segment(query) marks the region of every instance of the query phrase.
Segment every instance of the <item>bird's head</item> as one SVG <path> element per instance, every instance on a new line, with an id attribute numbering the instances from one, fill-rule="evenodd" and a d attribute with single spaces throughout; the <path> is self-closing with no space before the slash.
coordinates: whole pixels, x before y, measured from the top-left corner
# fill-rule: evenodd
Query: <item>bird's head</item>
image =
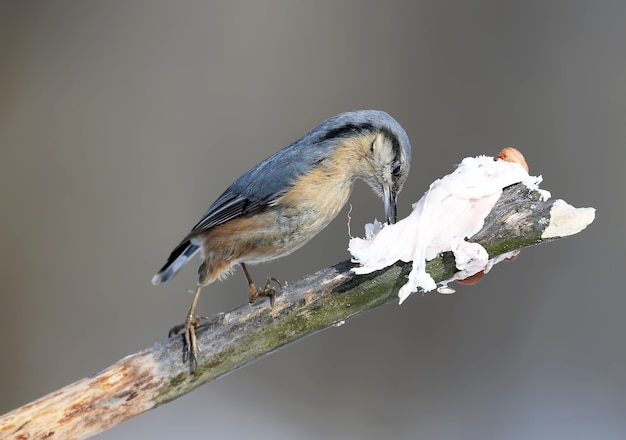
<path id="1" fill-rule="evenodd" d="M 407 179 L 410 167 L 411 149 L 407 135 L 400 125 L 396 123 L 394 127 L 385 126 L 373 137 L 367 158 L 372 167 L 362 177 L 383 200 L 386 221 L 389 225 L 397 221 L 397 197 Z"/>
<path id="2" fill-rule="evenodd" d="M 386 221 L 388 224 L 395 223 L 397 218 L 397 197 L 407 179 L 410 167 L 411 157 L 411 148 L 408 136 L 402 126 L 386 112 L 375 110 L 363 110 L 341 114 L 323 124 L 325 134 L 324 139 L 332 139 L 344 154 L 341 162 L 350 169 L 354 177 L 360 178 L 367 182 L 376 194 L 383 198 Z"/>

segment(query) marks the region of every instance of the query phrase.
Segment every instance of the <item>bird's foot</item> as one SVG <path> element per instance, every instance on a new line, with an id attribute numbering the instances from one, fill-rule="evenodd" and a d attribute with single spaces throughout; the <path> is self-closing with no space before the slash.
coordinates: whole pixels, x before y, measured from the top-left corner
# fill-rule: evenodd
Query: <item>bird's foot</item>
<path id="1" fill-rule="evenodd" d="M 195 370 L 197 364 L 199 349 L 197 345 L 196 330 L 200 325 L 201 321 L 209 319 L 208 317 L 188 315 L 184 323 L 174 326 L 169 330 L 168 337 L 170 338 L 179 334 L 184 330 L 184 336 L 185 346 L 183 354 L 183 362 L 190 362 L 192 370 Z"/>
<path id="2" fill-rule="evenodd" d="M 276 293 L 276 289 L 271 286 L 272 280 L 278 285 L 279 289 L 281 286 L 280 282 L 276 278 L 270 277 L 266 279 L 266 283 L 263 289 L 257 288 L 254 283 L 249 283 L 249 303 L 251 304 L 255 302 L 258 298 L 268 297 L 270 300 L 270 304 L 273 308 L 275 301 Z"/>

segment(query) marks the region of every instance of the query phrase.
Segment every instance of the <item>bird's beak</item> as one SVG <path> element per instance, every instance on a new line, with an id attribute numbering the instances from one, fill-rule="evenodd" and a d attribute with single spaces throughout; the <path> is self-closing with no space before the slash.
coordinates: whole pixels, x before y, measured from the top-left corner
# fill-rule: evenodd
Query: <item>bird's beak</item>
<path id="1" fill-rule="evenodd" d="M 396 194 L 392 190 L 389 185 L 383 185 L 383 197 L 386 222 L 388 224 L 392 224 L 396 223 L 397 217 L 397 198 Z"/>

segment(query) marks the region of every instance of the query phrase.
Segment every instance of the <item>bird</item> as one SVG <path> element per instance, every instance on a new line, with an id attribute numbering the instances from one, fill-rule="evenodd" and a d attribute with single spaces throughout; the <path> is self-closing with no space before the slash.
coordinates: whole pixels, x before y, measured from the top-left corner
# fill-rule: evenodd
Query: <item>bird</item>
<path id="1" fill-rule="evenodd" d="M 355 180 L 364 180 L 383 201 L 386 224 L 395 223 L 397 216 L 397 198 L 408 176 L 411 159 L 411 147 L 407 133 L 397 121 L 386 112 L 378 110 L 360 110 L 339 114 L 325 121 L 300 138 L 254 166 L 231 184 L 208 209 L 198 222 L 171 253 L 166 263 L 152 279 L 152 284 L 159 285 L 168 282 L 187 262 L 200 252 L 202 262 L 198 271 L 198 282 L 184 324 L 178 327 L 179 332 L 184 328 L 185 353 L 183 358 L 197 364 L 198 354 L 196 331 L 200 319 L 194 314 L 201 289 L 212 282 L 226 278 L 238 264 L 242 268 L 249 287 L 249 303 L 266 296 L 274 306 L 275 291 L 271 286 L 272 278 L 268 278 L 264 288 L 257 288 L 251 278 L 246 265 L 270 261 L 290 254 L 301 247 L 328 225 L 338 214 L 349 199 Z"/>

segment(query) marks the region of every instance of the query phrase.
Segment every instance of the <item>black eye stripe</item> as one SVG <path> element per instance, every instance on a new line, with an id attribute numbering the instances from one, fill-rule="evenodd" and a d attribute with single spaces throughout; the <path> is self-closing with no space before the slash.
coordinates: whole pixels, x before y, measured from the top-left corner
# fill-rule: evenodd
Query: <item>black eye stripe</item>
<path id="1" fill-rule="evenodd" d="M 364 123 L 356 125 L 357 124 L 348 123 L 336 128 L 329 131 L 320 139 L 321 142 L 331 139 L 342 137 L 342 138 L 349 137 L 366 132 L 371 132 L 375 131 L 374 125 L 370 123 Z"/>

